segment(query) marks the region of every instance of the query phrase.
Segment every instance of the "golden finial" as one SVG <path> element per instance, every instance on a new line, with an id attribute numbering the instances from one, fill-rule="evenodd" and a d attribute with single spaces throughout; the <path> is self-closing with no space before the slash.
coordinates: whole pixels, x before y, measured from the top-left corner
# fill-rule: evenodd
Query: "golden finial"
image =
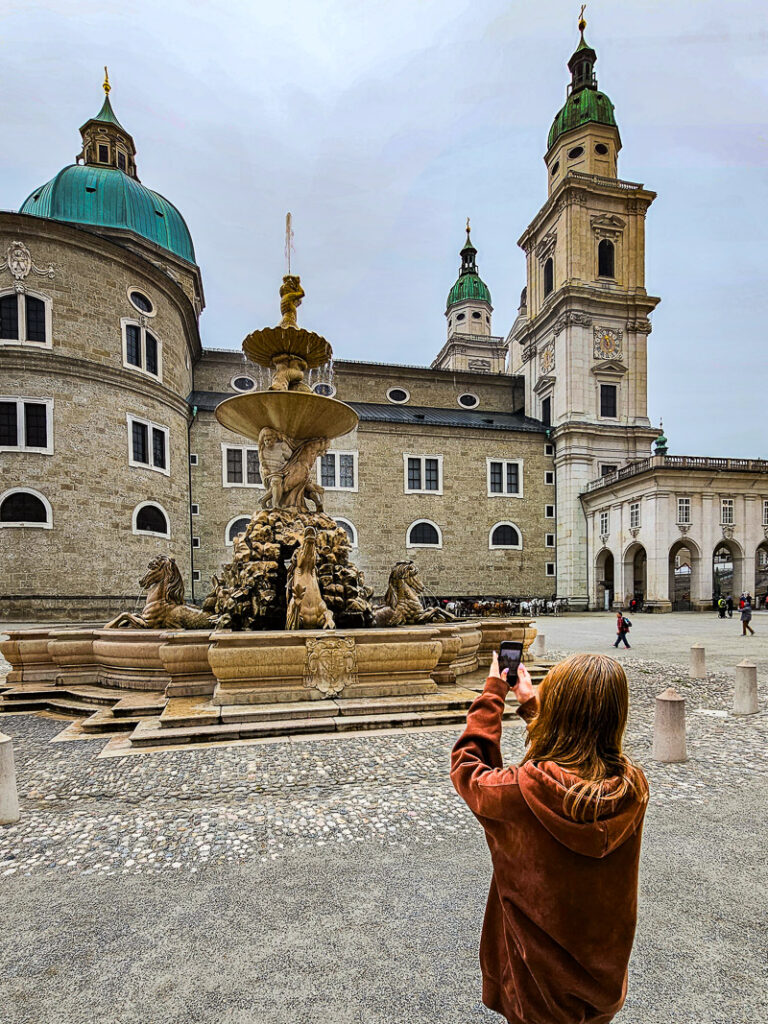
<path id="1" fill-rule="evenodd" d="M 470 219 L 471 218 L 467 217 L 466 224 L 466 231 L 468 238 L 470 234 Z"/>
<path id="2" fill-rule="evenodd" d="M 586 8 L 586 4 L 582 4 L 581 7 L 578 25 L 579 30 L 583 38 L 584 31 L 586 27 L 587 23 L 584 17 L 584 12 Z"/>
<path id="3" fill-rule="evenodd" d="M 103 84 L 103 88 L 106 95 L 108 96 L 111 90 L 111 86 L 109 81 L 108 70 L 106 66 L 104 68 L 105 74 L 105 78 Z"/>

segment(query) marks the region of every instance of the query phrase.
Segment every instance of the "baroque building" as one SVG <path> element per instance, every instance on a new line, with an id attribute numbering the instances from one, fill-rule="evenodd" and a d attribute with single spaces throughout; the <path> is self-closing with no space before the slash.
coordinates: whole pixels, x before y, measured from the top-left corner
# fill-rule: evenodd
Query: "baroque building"
<path id="1" fill-rule="evenodd" d="M 356 561 L 380 596 L 394 561 L 413 557 L 437 597 L 567 597 L 572 608 L 622 606 L 634 596 L 649 609 L 706 608 L 719 592 L 768 591 L 768 464 L 759 461 L 673 457 L 647 416 L 647 349 L 656 299 L 645 287 L 645 218 L 656 194 L 617 175 L 621 141 L 612 103 L 596 86 L 596 52 L 585 42 L 583 21 L 565 103 L 554 119 L 546 145 L 547 199 L 519 240 L 526 256 L 526 281 L 517 318 L 506 336 L 493 334 L 491 293 L 480 274 L 468 223 L 457 278 L 446 299 L 446 341 L 429 367 L 336 360 L 333 377 L 314 377 L 315 391 L 348 402 L 360 416 L 356 431 L 335 441 L 316 466 L 326 509 L 348 532 Z M 231 395 L 264 386 L 263 374 L 234 349 L 203 348 L 198 325 L 204 306 L 202 279 L 189 230 L 175 205 L 139 181 L 135 142 L 113 113 L 107 80 L 100 113 L 83 124 L 81 154 L 10 213 L 0 213 L 0 492 L 1 618 L 100 619 L 138 599 L 137 577 L 155 554 L 172 554 L 182 571 L 191 599 L 199 601 L 232 553 L 233 541 L 264 496 L 255 442 L 223 428 L 214 415 L 217 405 Z"/>

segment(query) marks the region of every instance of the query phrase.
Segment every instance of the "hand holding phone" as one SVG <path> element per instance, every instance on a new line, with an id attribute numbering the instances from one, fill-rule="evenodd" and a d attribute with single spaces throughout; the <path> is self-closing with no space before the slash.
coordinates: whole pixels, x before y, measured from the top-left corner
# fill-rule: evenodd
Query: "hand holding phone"
<path id="1" fill-rule="evenodd" d="M 503 641 L 500 646 L 498 657 L 498 662 L 500 673 L 507 669 L 507 675 L 506 679 L 510 686 L 514 687 L 517 682 L 517 670 L 522 658 L 523 649 L 523 645 L 522 641 Z"/>

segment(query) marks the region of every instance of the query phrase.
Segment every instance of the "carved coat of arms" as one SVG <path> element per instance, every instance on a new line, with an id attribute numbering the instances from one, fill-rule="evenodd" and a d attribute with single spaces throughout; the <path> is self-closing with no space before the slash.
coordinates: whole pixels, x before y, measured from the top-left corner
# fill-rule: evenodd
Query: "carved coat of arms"
<path id="1" fill-rule="evenodd" d="M 355 642 L 353 638 L 336 636 L 323 636 L 321 637 L 308 637 L 306 641 L 307 656 L 304 675 L 304 686 L 309 689 L 315 688 L 327 697 L 334 697 L 341 693 L 347 685 L 357 683 L 357 668 Z"/>

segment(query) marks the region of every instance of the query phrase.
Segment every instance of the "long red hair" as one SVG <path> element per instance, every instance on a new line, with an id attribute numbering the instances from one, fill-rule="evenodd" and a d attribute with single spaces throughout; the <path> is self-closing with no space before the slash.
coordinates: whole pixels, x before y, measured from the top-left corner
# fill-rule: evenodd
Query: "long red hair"
<path id="1" fill-rule="evenodd" d="M 575 654 L 559 663 L 548 672 L 539 689 L 539 712 L 528 728 L 528 746 L 522 763 L 548 761 L 579 777 L 580 781 L 569 789 L 564 807 L 570 817 L 575 821 L 597 820 L 609 795 L 612 801 L 631 793 L 639 800 L 647 800 L 647 786 L 642 773 L 623 752 L 622 745 L 629 710 L 629 687 L 624 669 L 614 658 L 596 654 Z M 607 791 L 606 781 L 616 780 Z"/>

